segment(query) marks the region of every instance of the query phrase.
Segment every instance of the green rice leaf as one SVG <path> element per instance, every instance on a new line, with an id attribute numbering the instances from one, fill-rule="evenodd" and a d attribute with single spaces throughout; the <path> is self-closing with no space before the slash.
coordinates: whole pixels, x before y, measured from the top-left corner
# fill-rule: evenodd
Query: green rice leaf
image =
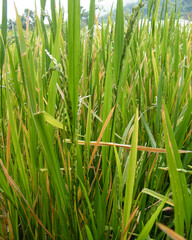
<path id="1" fill-rule="evenodd" d="M 116 85 L 119 81 L 120 67 L 123 51 L 124 41 L 124 17 L 123 4 L 123 0 L 117 0 L 116 17 L 115 31 L 114 44 L 114 57 L 113 61 L 114 71 L 114 77 Z"/>
<path id="2" fill-rule="evenodd" d="M 53 117 L 55 114 L 55 110 L 56 98 L 56 94 L 57 90 L 56 83 L 58 80 L 59 75 L 58 71 L 54 71 L 51 78 L 49 85 L 48 94 L 48 103 L 47 107 L 49 114 L 51 114 Z M 52 55 L 56 60 L 58 64 L 60 60 L 60 51 L 58 46 L 60 45 L 60 40 L 62 24 L 62 15 L 60 14 L 58 22 L 57 31 L 55 38 L 55 40 L 53 48 L 53 53 Z M 55 66 L 54 65 L 54 63 L 52 61 L 51 67 Z"/>
<path id="3" fill-rule="evenodd" d="M 93 237 L 91 232 L 88 226 L 86 224 L 86 231 L 88 240 L 93 240 Z"/>
<path id="4" fill-rule="evenodd" d="M 0 69 L 2 72 L 2 69 L 4 61 L 5 50 L 7 34 L 7 0 L 3 0 L 2 3 L 2 20 L 0 36 L 0 48 L 1 52 L 0 57 Z"/>
<path id="5" fill-rule="evenodd" d="M 141 115 L 141 119 L 144 125 L 146 130 L 149 137 L 149 139 L 153 148 L 156 148 L 156 143 L 152 133 L 149 127 L 149 126 L 146 121 L 143 115 Z"/>
<path id="6" fill-rule="evenodd" d="M 60 212 L 61 219 L 66 217 L 68 212 L 70 212 L 72 206 L 71 205 L 69 200 L 69 196 L 67 192 L 66 187 L 62 178 L 62 172 L 61 174 L 59 163 L 55 153 L 54 150 L 51 138 L 51 135 L 47 128 L 43 114 L 35 114 L 34 117 L 39 136 L 40 137 L 43 148 L 44 153 L 46 157 L 46 163 L 50 174 L 58 195 L 59 196 L 58 200 L 62 207 L 62 212 Z M 68 232 L 67 228 L 67 224 L 64 229 Z"/>
<path id="7" fill-rule="evenodd" d="M 72 105 L 72 113 L 73 117 L 72 128 L 72 134 L 75 135 L 76 124 L 77 120 L 78 100 L 79 95 L 78 94 L 78 90 L 80 75 L 80 22 L 80 0 L 76 0 L 74 1 L 68 0 L 68 48 L 69 70 L 68 74 L 69 82 L 69 89 L 70 97 Z"/>
<path id="8" fill-rule="evenodd" d="M 130 156 L 128 164 L 128 172 L 127 177 L 126 190 L 124 203 L 125 209 L 124 207 L 123 218 L 123 229 L 125 229 L 129 219 L 132 206 L 133 197 L 133 193 L 135 178 L 136 167 L 137 153 L 138 135 L 138 110 L 137 108 L 136 112 L 134 124 L 134 128 L 133 133 L 131 144 L 131 149 Z M 127 235 L 127 232 L 126 232 L 123 238 L 124 239 L 126 239 Z"/>
<path id="9" fill-rule="evenodd" d="M 0 118 L 3 119 L 3 87 L 2 89 L 3 83 L 3 75 L 2 77 L 3 66 L 5 54 L 5 50 L 7 34 L 7 0 L 3 0 L 2 3 L 2 23 L 0 31 L 0 84 L 1 88 L 0 105 Z M 3 126 L 1 126 L 2 128 L 3 131 Z"/>
<path id="10" fill-rule="evenodd" d="M 51 8 L 52 22 L 53 36 L 54 40 L 56 35 L 57 30 L 57 26 L 56 11 L 55 0 L 51 0 Z M 45 4 L 44 2 L 43 6 Z"/>
<path id="11" fill-rule="evenodd" d="M 153 215 L 151 217 L 147 223 L 144 227 L 140 234 L 139 235 L 137 239 L 138 240 L 148 239 L 147 238 L 152 228 L 160 213 L 163 208 L 165 203 L 167 199 L 167 196 L 165 196 L 164 199 Z"/>
<path id="12" fill-rule="evenodd" d="M 112 102 L 112 82 L 113 84 L 112 77 L 112 67 L 110 53 L 109 55 L 107 67 L 107 70 L 105 82 L 104 102 L 103 107 L 103 122 L 105 123 L 106 120 L 111 110 Z M 108 151 L 109 149 L 105 147 L 103 147 L 102 150 L 102 163 L 103 173 L 105 177 L 107 167 Z M 110 141 L 111 134 L 111 130 L 110 128 L 111 124 L 109 123 L 105 130 L 105 131 L 103 134 L 102 141 Z M 110 46 L 109 49 L 111 49 Z"/>
<path id="13" fill-rule="evenodd" d="M 157 107 L 156 122 L 156 133 L 158 134 L 160 126 L 161 109 L 162 102 L 163 86 L 163 76 L 164 68 L 162 68 L 159 80 L 158 86 L 157 101 Z"/>
<path id="14" fill-rule="evenodd" d="M 95 0 L 90 0 L 89 18 L 88 26 L 89 36 L 88 52 L 89 56 L 88 57 L 89 69 L 91 66 L 91 56 L 92 52 L 93 38 L 94 29 L 95 17 Z"/>
<path id="15" fill-rule="evenodd" d="M 189 225 L 189 213 L 187 209 L 189 201 L 189 197 L 187 188 L 187 184 L 186 180 L 185 175 L 178 172 L 177 169 L 181 169 L 183 168 L 181 160 L 178 152 L 177 145 L 175 139 L 170 121 L 165 103 L 163 101 L 162 115 L 165 140 L 166 153 L 167 159 L 167 163 L 169 170 L 169 174 L 173 196 L 174 205 L 175 213 L 175 231 L 183 236 L 184 232 L 184 220 L 186 223 L 188 227 Z"/>
<path id="16" fill-rule="evenodd" d="M 21 182 L 26 192 L 27 199 L 30 200 L 31 200 L 30 195 L 30 190 L 29 183 L 26 171 L 26 165 L 22 156 L 22 154 L 20 146 L 18 140 L 18 135 L 16 123 L 13 113 L 13 107 L 12 105 L 9 91 L 8 78 L 6 77 L 6 94 L 7 99 L 8 111 L 9 118 L 11 131 L 11 136 L 16 156 L 16 164 L 17 164 L 20 177 L 22 180 Z M 30 202 L 31 204 L 31 201 Z"/>
<path id="17" fill-rule="evenodd" d="M 149 195 L 162 201 L 164 200 L 165 196 L 163 196 L 163 195 L 156 192 L 150 189 L 146 188 L 145 187 L 142 191 L 142 193 L 148 194 Z M 170 205 L 170 206 L 174 206 L 174 203 L 172 199 L 168 198 L 167 197 L 166 203 Z"/>
<path id="18" fill-rule="evenodd" d="M 120 193 L 122 189 L 121 190 L 122 186 L 122 175 L 121 164 L 120 159 L 116 148 L 114 145 L 114 149 L 116 161 L 118 175 L 120 187 Z"/>
<path id="19" fill-rule="evenodd" d="M 155 89 L 157 89 L 158 84 L 159 80 L 159 75 L 156 61 L 153 51 L 152 52 L 152 60 L 154 73 L 155 79 L 155 87 L 156 85 Z"/>
<path id="20" fill-rule="evenodd" d="M 192 97 L 191 100 L 188 102 L 188 106 L 185 112 L 183 119 L 179 125 L 178 125 L 176 129 L 175 136 L 176 139 L 178 144 L 178 148 L 180 149 L 182 148 L 185 135 L 188 128 L 189 123 L 191 119 L 192 109 Z"/>
<path id="21" fill-rule="evenodd" d="M 78 178 L 79 181 L 84 195 L 85 197 L 85 199 L 87 203 L 88 209 L 90 214 L 91 222 L 92 229 L 94 234 L 94 238 L 97 239 L 98 235 L 97 237 L 97 230 L 95 224 L 93 213 L 93 209 L 92 209 L 90 201 L 88 195 L 88 193 L 87 193 L 84 185 L 80 178 Z"/>
<path id="22" fill-rule="evenodd" d="M 51 116 L 49 113 L 45 112 L 39 112 L 35 114 L 38 115 L 43 115 L 44 118 L 46 122 L 47 122 L 53 126 L 58 128 L 63 129 L 63 124 Z"/>
<path id="23" fill-rule="evenodd" d="M 184 81 L 184 70 L 183 68 L 180 79 L 177 80 L 178 83 L 179 81 L 179 86 L 177 99 L 175 108 L 174 121 L 174 129 L 176 129 L 177 120 L 179 112 L 180 101 L 181 97 L 182 90 Z"/>
<path id="24" fill-rule="evenodd" d="M 20 18 L 16 8 L 15 6 L 16 14 L 16 18 L 19 36 L 20 44 L 19 43 L 22 63 L 24 76 L 23 75 L 26 88 L 27 93 L 26 94 L 28 98 L 30 105 L 32 113 L 35 113 L 36 111 L 36 105 L 35 90 L 34 79 L 32 78 L 33 70 L 34 70 L 31 65 L 30 62 L 30 58 L 29 60 L 28 55 L 27 48 L 23 32 L 23 30 Z"/>

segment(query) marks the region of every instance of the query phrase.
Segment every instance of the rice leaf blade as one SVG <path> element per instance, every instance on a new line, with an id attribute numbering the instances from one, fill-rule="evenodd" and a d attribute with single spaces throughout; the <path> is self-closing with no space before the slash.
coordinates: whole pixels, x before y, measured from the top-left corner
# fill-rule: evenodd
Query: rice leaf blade
<path id="1" fill-rule="evenodd" d="M 179 174 L 177 170 L 179 167 L 179 169 L 183 168 L 177 148 L 177 146 L 173 132 L 171 124 L 169 119 L 167 110 L 164 101 L 163 103 L 162 114 L 165 139 L 166 154 L 167 158 L 167 163 L 169 170 L 169 175 L 171 183 L 171 187 L 173 192 L 173 198 L 175 209 L 175 231 L 183 236 L 184 232 L 184 220 L 186 221 L 187 227 L 189 223 L 189 214 L 187 209 L 189 198 L 187 187 L 186 179 L 184 174 Z"/>
<path id="2" fill-rule="evenodd" d="M 117 0 L 116 17 L 115 33 L 114 42 L 114 57 L 113 61 L 114 65 L 114 75 L 115 83 L 117 84 L 119 81 L 119 75 L 121 60 L 123 52 L 124 40 L 124 17 L 123 4 L 123 0 Z"/>
<path id="3" fill-rule="evenodd" d="M 137 152 L 138 134 L 138 108 L 136 111 L 135 117 L 133 134 L 131 144 L 131 149 L 129 161 L 128 166 L 128 170 L 126 186 L 125 198 L 124 203 L 125 209 L 124 207 L 123 220 L 123 229 L 125 229 L 129 219 L 132 205 L 133 197 L 133 193 L 135 177 L 136 168 Z M 127 232 L 126 232 L 123 238 L 124 239 L 126 239 L 127 236 Z"/>
<path id="4" fill-rule="evenodd" d="M 75 133 L 77 117 L 78 101 L 78 89 L 80 74 L 80 65 L 79 67 L 80 61 L 80 1 L 78 0 L 74 1 L 68 0 L 68 51 L 69 67 L 69 71 L 68 75 L 69 81 L 68 80 L 69 85 L 69 89 L 70 97 L 72 105 L 72 113 L 73 117 L 72 128 L 72 134 L 74 135 Z"/>
<path id="5" fill-rule="evenodd" d="M 167 196 L 165 196 L 164 200 L 162 202 L 155 212 L 151 217 L 144 227 L 143 229 L 139 235 L 137 239 L 138 240 L 147 239 L 147 237 L 149 234 L 154 224 L 160 213 L 163 208 L 167 198 Z"/>

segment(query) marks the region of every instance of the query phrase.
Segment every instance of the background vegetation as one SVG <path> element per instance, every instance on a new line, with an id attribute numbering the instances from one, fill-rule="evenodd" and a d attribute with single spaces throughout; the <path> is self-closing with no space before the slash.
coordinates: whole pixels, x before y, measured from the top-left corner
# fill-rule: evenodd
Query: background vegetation
<path id="1" fill-rule="evenodd" d="M 176 13 L 177 11 L 177 16 L 182 19 L 191 20 L 192 18 L 192 1 L 190 0 L 172 0 L 168 1 L 168 11 L 170 16 L 171 10 L 171 9 L 175 9 Z M 135 2 L 131 2 L 124 5 L 124 14 L 127 15 L 131 14 L 132 9 L 138 4 Z M 150 1 L 146 1 L 145 3 L 144 12 L 144 16 L 148 15 L 147 14 L 148 4 L 149 6 Z M 160 0 L 160 4 L 159 9 L 160 11 L 163 7 L 164 1 L 162 0 Z M 107 16 L 107 13 L 104 17 L 103 15 L 103 19 L 107 21 L 108 14 Z M 112 18 L 115 18 L 115 9 L 112 13 Z M 179 13 L 180 11 L 180 15 Z"/>
<path id="2" fill-rule="evenodd" d="M 49 29 L 44 25 L 46 0 L 41 0 L 41 17 L 35 16 L 35 27 L 30 27 L 29 15 L 24 27 L 17 11 L 16 28 L 7 33 L 7 0 L 2 2 L 2 26 L 0 34 L 0 162 L 0 239 L 161 239 L 192 239 L 192 157 L 192 117 L 192 41 L 191 22 L 181 27 L 175 7 L 170 11 L 168 1 L 164 1 L 161 9 L 159 1 L 149 0 L 146 17 L 144 17 L 144 6 L 141 0 L 133 10 L 125 22 L 122 0 L 117 1 L 116 18 L 114 22 L 109 14 L 106 24 L 99 24 L 98 17 L 95 13 L 95 0 L 90 1 L 88 28 L 81 28 L 80 0 L 68 1 L 68 19 L 65 23 L 62 9 L 56 10 L 55 1 L 51 0 L 51 14 L 49 18 Z"/>

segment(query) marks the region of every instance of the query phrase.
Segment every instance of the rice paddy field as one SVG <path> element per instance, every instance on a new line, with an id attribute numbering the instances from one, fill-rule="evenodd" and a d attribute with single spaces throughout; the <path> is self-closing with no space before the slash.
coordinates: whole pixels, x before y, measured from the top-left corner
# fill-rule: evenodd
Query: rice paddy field
<path id="1" fill-rule="evenodd" d="M 123 16 L 123 0 L 118 0 L 115 21 L 109 13 L 107 22 L 101 22 L 95 9 L 95 0 L 90 0 L 89 23 L 87 28 L 80 28 L 80 0 L 68 0 L 67 21 L 60 6 L 55 7 L 55 0 L 51 0 L 49 27 L 45 26 L 45 0 L 41 0 L 41 16 L 36 15 L 36 27 L 31 31 L 28 20 L 26 29 L 22 28 L 21 22 L 16 7 L 17 25 L 13 31 L 7 31 L 7 0 L 2 0 L 2 24 L 0 32 L 0 239 L 86 239 L 90 240 L 109 239 L 136 239 L 140 240 L 149 239 L 192 239 L 192 83 L 192 26 L 190 22 L 180 25 L 179 14 L 168 1 L 164 0 L 163 7 L 159 9 L 160 0 L 148 0 L 148 15 L 143 17 L 143 4 L 141 0 L 128 17 Z"/>

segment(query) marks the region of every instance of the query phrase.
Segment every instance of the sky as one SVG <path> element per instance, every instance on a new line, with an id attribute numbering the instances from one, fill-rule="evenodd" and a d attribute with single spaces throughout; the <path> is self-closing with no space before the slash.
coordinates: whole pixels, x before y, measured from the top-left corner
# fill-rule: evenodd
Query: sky
<path id="1" fill-rule="evenodd" d="M 7 0 L 8 2 L 8 18 L 14 19 L 16 18 L 14 4 L 16 5 L 19 15 L 22 15 L 25 9 L 27 8 L 34 11 L 35 9 L 35 0 Z M 104 7 L 104 8 L 108 13 L 110 10 L 113 3 L 113 9 L 114 7 L 115 9 L 117 0 L 103 0 L 103 1 L 99 3 L 99 0 L 96 0 L 96 4 L 98 4 Z M 88 10 L 89 8 L 89 0 L 80 0 L 80 4 L 86 9 Z M 65 11 L 67 11 L 67 0 L 61 0 L 61 3 L 64 8 Z M 4 0 L 0 0 L 0 24 L 2 20 L 2 1 Z M 37 10 L 38 14 L 40 14 L 40 0 L 36 0 Z M 47 12 L 48 11 L 50 11 L 50 0 L 47 0 L 46 5 Z M 126 4 L 129 2 L 134 2 L 138 0 L 123 0 L 124 4 Z M 59 0 L 55 0 L 56 4 L 56 6 L 59 6 Z"/>

